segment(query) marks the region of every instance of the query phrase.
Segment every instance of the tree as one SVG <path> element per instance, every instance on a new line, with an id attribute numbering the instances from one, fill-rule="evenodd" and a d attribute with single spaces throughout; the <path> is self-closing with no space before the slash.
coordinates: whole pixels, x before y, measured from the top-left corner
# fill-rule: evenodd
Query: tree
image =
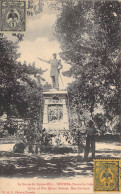
<path id="1" fill-rule="evenodd" d="M 85 121 L 88 121 L 87 114 L 86 116 L 85 111 L 90 113 L 90 119 L 94 119 L 94 111 L 98 104 L 102 105 L 104 112 L 104 116 L 107 120 L 110 116 L 113 119 L 115 116 L 120 115 L 121 106 L 120 108 L 121 101 L 120 94 L 121 94 L 120 87 L 121 82 L 120 77 L 119 71 L 120 67 L 120 61 L 116 62 L 116 59 L 119 53 L 120 43 L 120 3 L 117 1 L 77 1 L 76 2 L 72 1 L 65 1 L 65 4 L 61 4 L 60 8 L 60 12 L 56 24 L 56 36 L 60 43 L 62 51 L 60 54 L 63 59 L 67 63 L 71 65 L 71 69 L 63 74 L 66 76 L 71 76 L 75 78 L 75 81 L 69 85 L 68 89 L 69 95 L 69 100 L 71 105 L 71 109 L 75 108 L 80 122 L 83 117 Z"/>
<path id="2" fill-rule="evenodd" d="M 51 83 L 50 85 L 47 81 L 43 86 L 43 91 L 47 91 L 51 89 L 52 89 Z"/>
<path id="3" fill-rule="evenodd" d="M 0 96 L 0 100 L 1 104 L 0 108 L 1 112 L 2 115 L 3 111 L 7 112 L 9 115 L 10 109 L 10 104 L 14 103 L 13 102 L 13 97 L 15 90 L 14 92 L 15 84 L 17 88 L 19 84 L 19 83 L 17 80 L 17 73 L 18 75 L 17 68 L 15 67 L 17 66 L 16 61 L 19 56 L 19 54 L 17 54 L 17 48 L 18 46 L 14 44 L 6 38 L 0 38 L 0 51 L 1 49 L 0 58 L 0 91 L 1 89 Z M 15 65 L 16 63 L 16 66 Z"/>
<path id="4" fill-rule="evenodd" d="M 70 85 L 69 89 L 70 97 L 73 100 L 77 107 L 78 112 L 83 109 L 88 109 L 92 115 L 98 102 L 105 106 L 105 111 L 109 109 L 118 114 L 119 106 L 119 96 L 120 92 L 119 89 L 120 81 L 120 77 L 118 73 L 118 80 L 116 74 L 119 69 L 120 65 L 115 63 L 114 59 L 119 51 L 120 45 L 120 27 L 119 29 L 120 21 L 120 9 L 119 2 L 107 2 L 103 1 L 99 2 L 95 1 L 91 2 L 79 1 L 69 3 L 68 2 L 63 6 L 60 14 L 58 17 L 56 24 L 56 36 L 60 42 L 62 51 L 61 56 L 65 61 L 71 65 L 70 71 L 64 73 L 67 76 L 72 76 L 76 79 L 72 86 Z M 108 109 L 107 108 L 107 100 L 108 102 Z"/>
<path id="5" fill-rule="evenodd" d="M 31 0 L 27 0 L 27 15 L 29 16 L 33 16 L 35 14 L 36 15 L 41 13 L 43 9 L 44 3 L 44 1 L 42 0 L 36 0 L 38 1 Z"/>
<path id="6" fill-rule="evenodd" d="M 41 68 L 39 69 L 35 67 L 35 63 L 34 62 L 31 66 L 29 63 L 28 67 L 25 61 L 23 65 L 19 62 L 17 62 L 17 57 L 18 59 L 19 55 L 17 51 L 18 46 L 11 41 L 9 41 L 6 37 L 2 37 L 0 40 L 0 48 L 1 52 L 0 55 L 1 59 L 0 64 L 0 103 L 1 101 L 0 107 L 0 111 L 1 115 L 5 112 L 6 112 L 8 117 L 16 116 L 16 117 L 24 119 L 29 121 L 30 129 L 29 127 L 29 132 L 28 132 L 32 139 L 32 133 L 34 142 L 36 142 L 37 134 L 41 132 L 42 126 L 42 113 L 43 105 L 42 86 L 41 81 L 44 80 L 42 77 L 43 72 Z"/>

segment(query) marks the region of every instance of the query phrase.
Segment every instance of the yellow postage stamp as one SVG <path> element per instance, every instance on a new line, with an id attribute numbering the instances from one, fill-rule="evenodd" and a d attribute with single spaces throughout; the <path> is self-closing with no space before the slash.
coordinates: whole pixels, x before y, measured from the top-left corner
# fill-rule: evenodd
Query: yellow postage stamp
<path id="1" fill-rule="evenodd" d="M 119 192 L 121 191 L 121 160 L 114 159 L 97 159 L 99 160 L 94 160 L 94 175 L 93 173 L 94 179 L 94 191 L 102 191 Z"/>

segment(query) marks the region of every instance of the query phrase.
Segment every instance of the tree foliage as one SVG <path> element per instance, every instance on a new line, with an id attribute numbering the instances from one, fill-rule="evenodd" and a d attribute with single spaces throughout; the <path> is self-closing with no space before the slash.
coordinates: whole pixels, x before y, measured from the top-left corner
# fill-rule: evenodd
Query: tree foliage
<path id="1" fill-rule="evenodd" d="M 63 59 L 64 60 L 71 65 L 71 69 L 63 74 L 69 76 L 73 76 L 75 80 L 68 88 L 71 107 L 74 108 L 75 106 L 79 115 L 81 115 L 88 110 L 93 117 L 94 110 L 97 106 L 98 103 L 102 105 L 104 109 L 106 118 L 108 119 L 108 115 L 112 117 L 112 118 L 120 114 L 121 107 L 120 106 L 120 93 L 121 95 L 120 88 L 121 81 L 120 78 L 120 60 L 116 60 L 119 58 L 120 46 L 120 3 L 117 1 L 77 1 L 76 2 L 72 1 L 65 1 L 65 4 L 61 5 L 60 13 L 57 20 L 56 25 L 56 36 L 60 43 L 62 51 L 60 54 Z"/>
<path id="2" fill-rule="evenodd" d="M 0 98 L 1 106 L 0 105 L 1 115 L 3 112 L 7 112 L 8 116 L 12 114 L 12 113 L 15 114 L 13 108 L 17 109 L 20 117 L 25 117 L 24 113 L 28 114 L 28 109 L 31 109 L 31 104 L 33 101 L 37 103 L 40 98 L 40 96 L 42 91 L 42 87 L 40 82 L 43 78 L 41 76 L 43 72 L 41 69 L 37 69 L 33 63 L 33 66 L 27 66 L 27 64 L 26 63 L 22 64 L 19 62 L 17 62 L 18 57 L 20 56 L 17 52 L 17 50 L 18 46 L 11 41 L 7 40 L 7 38 L 1 38 L 0 41 L 1 58 L 0 65 L 0 79 L 1 77 L 0 84 L 0 90 L 1 90 L 0 94 Z M 30 115 L 27 116 L 30 117 Z"/>
<path id="3" fill-rule="evenodd" d="M 1 49 L 0 58 L 1 58 L 0 63 L 0 115 L 1 115 L 5 112 L 7 115 L 7 122 L 8 130 L 6 129 L 10 135 L 14 133 L 14 129 L 10 123 L 11 122 L 8 123 L 11 117 L 20 118 L 27 122 L 27 128 L 22 128 L 24 131 L 25 138 L 27 141 L 29 145 L 29 150 L 32 151 L 31 147 L 32 143 L 36 143 L 38 139 L 42 129 L 42 120 L 43 102 L 42 89 L 42 85 L 41 81 L 45 79 L 42 78 L 43 71 L 41 68 L 39 69 L 35 67 L 35 63 L 27 65 L 25 61 L 22 65 L 19 61 L 18 63 L 18 58 L 20 55 L 17 51 L 18 47 L 17 44 L 16 44 L 9 40 L 5 37 L 6 36 L 0 38 L 0 51 Z M 18 132 L 16 131 L 17 127 L 17 126 L 15 126 L 15 133 Z M 30 139 L 34 140 L 30 144 Z"/>
<path id="4" fill-rule="evenodd" d="M 41 13 L 43 9 L 44 4 L 44 0 L 35 0 L 37 1 L 33 0 L 27 0 L 26 5 L 27 3 L 27 15 L 30 16 L 36 15 Z"/>

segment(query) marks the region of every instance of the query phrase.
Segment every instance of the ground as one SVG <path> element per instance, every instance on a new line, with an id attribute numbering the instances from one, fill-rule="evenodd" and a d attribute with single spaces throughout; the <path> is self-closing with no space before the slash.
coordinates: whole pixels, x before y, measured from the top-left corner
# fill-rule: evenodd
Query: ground
<path id="1" fill-rule="evenodd" d="M 92 177 L 93 169 L 93 160 L 92 162 L 90 154 L 89 156 L 89 161 L 84 163 L 83 158 L 83 153 L 77 154 L 78 153 L 54 154 L 40 154 L 36 155 L 26 154 L 16 154 L 12 152 L 12 148 L 13 146 L 11 143 L 9 146 L 5 144 L 1 144 L 0 149 L 0 176 L 3 177 L 30 177 L 51 178 L 65 178 L 65 177 L 69 178 L 74 177 L 78 178 L 82 176 Z M 106 143 L 98 142 L 96 144 L 96 158 L 121 158 L 121 143 L 117 142 L 110 142 Z"/>

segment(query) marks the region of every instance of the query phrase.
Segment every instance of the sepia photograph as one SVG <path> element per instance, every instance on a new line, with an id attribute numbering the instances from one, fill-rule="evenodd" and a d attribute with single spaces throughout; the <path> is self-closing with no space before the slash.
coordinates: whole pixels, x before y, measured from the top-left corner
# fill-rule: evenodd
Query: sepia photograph
<path id="1" fill-rule="evenodd" d="M 12 0 L 1 0 L 0 3 L 0 194 L 29 194 L 58 193 L 77 194 L 99 192 L 121 192 L 121 68 L 121 0 Z"/>

